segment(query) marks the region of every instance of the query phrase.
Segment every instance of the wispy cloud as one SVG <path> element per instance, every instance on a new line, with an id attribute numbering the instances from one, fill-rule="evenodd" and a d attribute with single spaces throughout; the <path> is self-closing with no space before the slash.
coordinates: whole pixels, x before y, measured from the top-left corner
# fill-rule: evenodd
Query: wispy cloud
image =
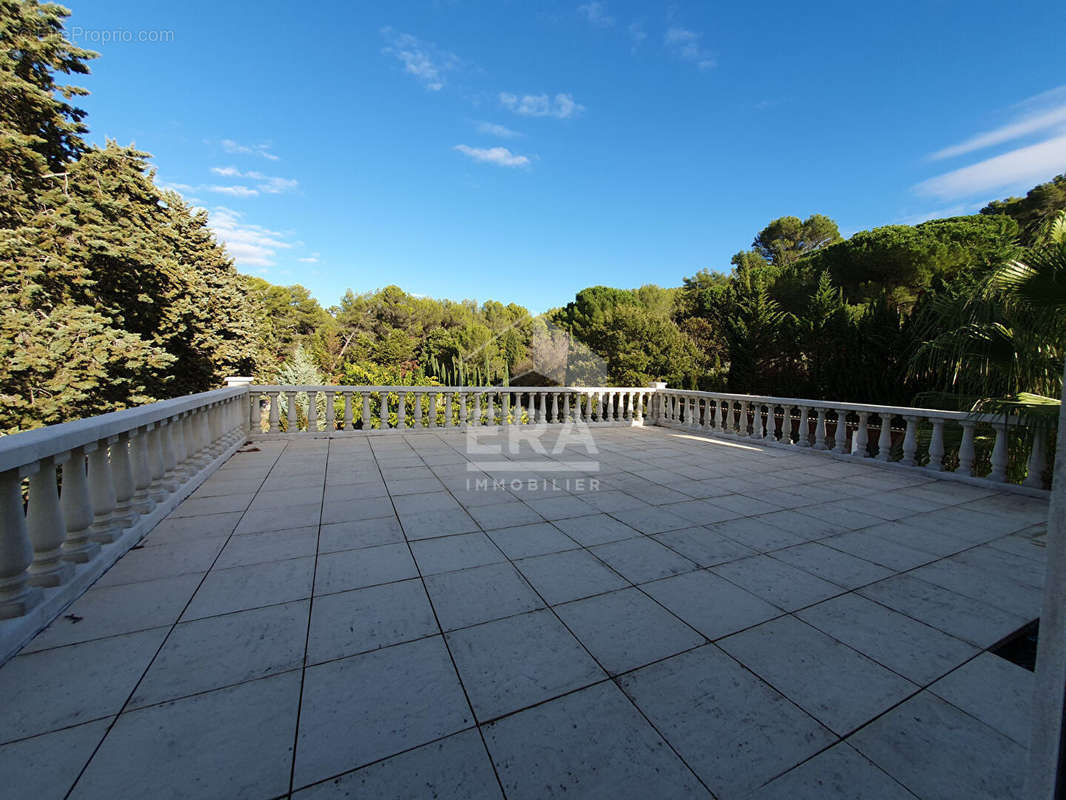
<path id="1" fill-rule="evenodd" d="M 208 191 L 221 191 L 238 196 L 253 196 L 260 193 L 273 194 L 278 194 L 295 189 L 299 185 L 298 180 L 266 175 L 254 170 L 244 171 L 232 166 L 217 167 L 211 167 L 211 172 L 219 176 L 236 178 L 257 181 L 255 189 L 247 188 L 245 192 L 227 190 L 240 188 L 242 187 L 209 187 Z"/>
<path id="2" fill-rule="evenodd" d="M 225 152 L 233 154 L 248 155 L 253 155 L 265 158 L 276 162 L 280 157 L 270 152 L 270 145 L 265 143 L 261 144 L 249 145 L 242 144 L 232 139 L 222 139 L 219 144 Z"/>
<path id="3" fill-rule="evenodd" d="M 695 64 L 699 70 L 706 70 L 715 67 L 717 63 L 712 53 L 702 45 L 702 33 L 675 26 L 669 28 L 664 35 L 664 44 L 678 59 Z"/>
<path id="4" fill-rule="evenodd" d="M 569 118 L 577 115 L 584 111 L 585 107 L 575 102 L 571 94 L 557 93 L 552 100 L 547 94 L 519 96 L 513 93 L 501 92 L 498 97 L 501 105 L 519 115 L 535 117 L 544 117 L 548 116 L 563 119 Z"/>
<path id="5" fill-rule="evenodd" d="M 919 194 L 953 200 L 1007 188 L 1024 188 L 1026 184 L 1040 182 L 1066 170 L 1066 86 L 1061 86 L 1021 102 L 1013 107 L 1014 116 L 999 127 L 981 132 L 962 141 L 934 152 L 928 158 L 935 161 L 958 157 L 1010 143 L 1015 143 L 1014 149 L 987 157 L 982 160 L 922 181 L 912 188 Z"/>
<path id="6" fill-rule="evenodd" d="M 503 125 L 487 122 L 481 122 L 477 123 L 477 132 L 487 135 L 496 136 L 502 138 L 513 138 L 521 136 L 522 134 Z"/>
<path id="7" fill-rule="evenodd" d="M 530 165 L 530 159 L 526 156 L 515 154 L 505 147 L 478 148 L 460 144 L 453 148 L 478 162 L 489 163 L 506 167 L 521 167 Z"/>
<path id="8" fill-rule="evenodd" d="M 259 194 L 259 190 L 242 185 L 207 185 L 199 188 L 209 192 L 237 197 L 253 197 Z"/>
<path id="9" fill-rule="evenodd" d="M 321 253 L 315 252 L 308 256 L 299 258 L 298 261 L 304 263 L 309 263 L 311 264 L 319 262 L 320 254 Z"/>
<path id="10" fill-rule="evenodd" d="M 1001 144 L 1034 134 L 1054 129 L 1059 133 L 1066 125 L 1066 87 L 1060 87 L 1023 102 L 1018 106 L 1031 109 L 1035 103 L 1046 104 L 1049 100 L 1054 103 L 1049 107 L 1045 106 L 1035 111 L 1030 110 L 1019 117 L 998 128 L 980 133 L 959 143 L 930 154 L 931 161 L 954 157 Z"/>
<path id="11" fill-rule="evenodd" d="M 445 86 L 444 73 L 454 69 L 460 64 L 460 59 L 452 53 L 443 50 L 430 43 L 422 41 L 412 35 L 395 31 L 388 26 L 380 30 L 388 45 L 381 52 L 394 57 L 403 64 L 406 73 L 414 76 L 428 91 L 439 91 Z"/>
<path id="12" fill-rule="evenodd" d="M 1040 182 L 1066 170 L 1066 134 L 1036 144 L 1026 146 L 920 182 L 913 188 L 920 194 L 946 199 L 963 198 L 983 192 Z"/>
<path id="13" fill-rule="evenodd" d="M 209 225 L 225 246 L 227 251 L 239 267 L 268 267 L 276 264 L 275 258 L 278 250 L 291 248 L 292 244 L 286 241 L 283 233 L 245 222 L 241 213 L 225 207 L 217 207 L 211 210 L 209 217 Z"/>
<path id="14" fill-rule="evenodd" d="M 577 10 L 579 15 L 585 18 L 590 23 L 595 26 L 603 28 L 608 28 L 614 26 L 615 22 L 614 18 L 608 14 L 606 3 L 593 0 L 592 1 L 578 6 Z"/>

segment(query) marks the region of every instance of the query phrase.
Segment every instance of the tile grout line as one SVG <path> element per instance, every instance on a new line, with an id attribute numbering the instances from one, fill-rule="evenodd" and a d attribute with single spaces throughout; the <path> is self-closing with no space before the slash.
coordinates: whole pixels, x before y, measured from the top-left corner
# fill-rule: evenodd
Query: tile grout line
<path id="1" fill-rule="evenodd" d="M 201 580 L 191 594 L 165 635 L 120 708 L 116 713 L 83 765 L 72 783 L 64 795 L 64 800 L 69 800 L 70 796 L 82 778 L 95 757 L 127 708 L 138 688 L 162 651 L 181 618 L 204 583 L 211 571 L 211 566 L 203 574 Z M 234 532 L 248 509 L 246 508 L 243 512 L 212 562 L 212 568 L 235 533 Z M 275 457 L 270 469 L 264 477 L 263 482 L 253 495 L 249 503 L 249 508 L 276 465 L 285 447 L 283 446 Z M 234 455 L 241 451 L 237 450 Z"/>
<path id="2" fill-rule="evenodd" d="M 507 798 L 503 783 L 489 749 L 483 732 L 477 720 L 477 716 L 474 710 L 470 696 L 461 675 L 439 617 L 435 604 L 427 586 L 426 581 L 407 535 L 392 495 L 388 494 L 389 500 L 393 507 L 394 513 L 401 527 L 408 550 L 409 557 L 414 565 L 426 599 L 434 618 L 437 628 L 439 636 L 447 654 L 457 681 L 463 693 L 470 715 L 472 723 L 477 730 L 487 759 L 492 770 L 502 797 Z M 371 448 L 373 457 L 380 471 L 377 453 Z M 415 451 L 416 456 L 425 465 L 424 459 Z M 404 444 L 410 445 L 404 436 Z M 386 480 L 382 471 L 382 480 Z M 451 736 L 459 732 L 452 732 Z"/>
<path id="3" fill-rule="evenodd" d="M 291 799 L 294 789 L 296 763 L 299 753 L 298 749 L 304 690 L 308 666 L 307 661 L 312 618 L 314 610 L 315 588 L 321 539 L 322 517 L 324 512 L 326 491 L 329 472 L 329 462 L 333 447 L 333 440 L 327 438 L 325 464 L 323 473 L 318 522 L 316 529 L 316 549 L 312 570 L 303 655 L 300 662 L 300 683 L 297 697 L 296 712 L 293 734 L 292 755 L 290 765 L 289 785 L 287 794 Z"/>
<path id="4" fill-rule="evenodd" d="M 481 535 L 485 535 L 507 560 L 507 562 L 519 577 L 540 600 L 544 605 L 543 609 L 535 609 L 523 613 L 531 614 L 540 612 L 545 610 L 551 613 L 556 620 L 578 644 L 599 668 L 606 677 L 605 680 L 611 682 L 628 701 L 631 705 L 675 756 L 679 761 L 690 773 L 697 782 L 706 789 L 709 795 L 714 799 L 715 796 L 703 779 L 681 755 L 674 746 L 651 721 L 644 712 L 636 703 L 618 684 L 615 676 L 608 670 L 604 666 L 589 649 L 586 645 L 573 631 L 559 615 L 556 610 L 536 588 L 495 541 L 483 530 Z M 629 579 L 619 573 L 601 560 L 597 558 L 596 560 L 603 564 L 610 571 L 616 574 L 630 586 L 625 588 L 638 588 Z M 483 726 L 494 723 L 496 720 L 508 715 L 501 715 L 501 717 L 487 720 L 483 723 L 478 721 L 475 713 L 474 718 L 484 742 L 484 734 L 482 730 Z M 550 702 L 566 695 L 565 693 L 557 696 L 545 699 L 539 703 L 519 709 L 513 713 L 526 710 L 537 705 Z M 704 640 L 704 641 L 692 648 L 706 646 L 708 642 L 707 638 L 701 633 L 692 628 L 682 620 L 678 620 L 687 627 L 688 627 Z M 577 692 L 606 681 L 601 680 L 575 688 L 567 694 Z M 495 772 L 495 764 L 490 752 L 489 757 Z M 488 624 L 498 620 L 489 620 L 480 624 Z M 671 658 L 679 654 L 674 653 L 664 658 Z M 576 602 L 588 598 L 577 598 L 572 602 Z M 610 591 L 622 591 L 620 590 L 610 590 L 602 594 L 610 593 Z M 581 549 L 589 552 L 582 544 Z M 667 612 L 676 617 L 667 608 Z M 488 752 L 487 742 L 485 742 L 486 750 Z M 447 640 L 447 635 L 443 635 L 446 642 Z M 596 558 L 595 554 L 589 553 L 591 555 Z M 641 665 L 641 668 L 649 665 Z M 499 779 L 498 772 L 496 777 Z M 566 535 L 564 531 L 562 535 Z M 458 670 L 456 666 L 457 675 Z M 471 705 L 472 714 L 473 709 Z"/>

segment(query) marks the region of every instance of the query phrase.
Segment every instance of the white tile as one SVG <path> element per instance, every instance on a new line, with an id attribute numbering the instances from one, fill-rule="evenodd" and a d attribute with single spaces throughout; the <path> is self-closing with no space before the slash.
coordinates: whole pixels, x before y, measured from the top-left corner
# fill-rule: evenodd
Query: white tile
<path id="1" fill-rule="evenodd" d="M 5 698 L 4 712 L 0 717 L 0 743 L 55 730 L 115 714 L 120 710 L 164 639 L 167 628 L 145 631 L 16 656 L 0 668 L 0 695 Z"/>
<path id="2" fill-rule="evenodd" d="M 632 588 L 600 595 L 556 606 L 556 612 L 566 625 L 605 669 L 613 675 L 648 664 L 705 643 L 705 638 L 639 590 Z"/>
<path id="3" fill-rule="evenodd" d="M 710 639 L 716 639 L 765 621 L 783 613 L 779 608 L 751 593 L 708 571 L 702 570 L 644 584 L 641 588 L 684 621 Z"/>
<path id="4" fill-rule="evenodd" d="M 371 798 L 394 798 L 398 800 L 420 800 L 425 797 L 479 800 L 501 800 L 500 788 L 481 738 L 476 730 L 468 730 L 422 746 L 331 780 L 324 781 L 294 794 L 294 800 L 327 800 L 357 796 Z"/>
<path id="5" fill-rule="evenodd" d="M 508 798 L 519 800 L 542 800 L 549 786 L 552 795 L 627 800 L 710 797 L 695 777 L 612 683 L 602 683 L 491 723 L 484 728 L 485 737 Z"/>
<path id="6" fill-rule="evenodd" d="M 302 666 L 307 631 L 309 603 L 305 600 L 296 602 L 248 610 L 179 624 L 172 631 L 131 698 L 130 707 L 137 707 L 211 690 Z"/>
<path id="7" fill-rule="evenodd" d="M 418 577 L 418 571 L 407 544 L 389 544 L 355 550 L 350 550 L 320 555 L 315 576 L 315 594 L 325 594 Z"/>
<path id="8" fill-rule="evenodd" d="M 969 800 L 1021 800 L 1024 772 L 1027 761 L 1025 749 L 981 722 L 924 691 L 849 738 L 851 745 L 919 797 L 962 798 Z"/>
<path id="9" fill-rule="evenodd" d="M 425 579 L 426 586 L 442 627 L 447 630 L 463 627 L 535 609 L 544 605 L 511 564 L 496 564 L 430 576 Z"/>
<path id="10" fill-rule="evenodd" d="M 317 597 L 314 602 L 307 646 L 307 663 L 314 663 L 355 654 L 419 638 L 440 632 L 421 581 L 414 579 Z"/>
<path id="11" fill-rule="evenodd" d="M 719 646 L 840 736 L 847 734 L 917 691 L 918 687 L 873 661 L 793 617 L 785 616 L 718 641 Z"/>
<path id="12" fill-rule="evenodd" d="M 5 791 L 12 798 L 35 798 L 39 800 L 48 800 L 64 798 L 106 732 L 112 718 L 106 718 L 96 721 L 0 746 L 0 775 L 4 776 Z"/>
<path id="13" fill-rule="evenodd" d="M 295 786 L 305 786 L 473 726 L 473 718 L 441 637 L 433 637 L 307 668 L 305 675 L 294 775 Z"/>
<path id="14" fill-rule="evenodd" d="M 192 796 L 213 797 L 271 797 L 287 793 L 300 687 L 300 674 L 292 672 L 122 714 L 70 795 L 76 799 L 130 797 L 176 798 Z"/>
<path id="15" fill-rule="evenodd" d="M 478 720 L 483 722 L 565 693 L 605 678 L 603 671 L 550 611 L 536 611 L 486 623 L 447 634 L 448 644 Z"/>
<path id="16" fill-rule="evenodd" d="M 711 644 L 630 673 L 619 679 L 620 685 L 704 783 L 719 797 L 739 797 L 812 755 L 834 741 L 831 733 L 781 695 Z"/>

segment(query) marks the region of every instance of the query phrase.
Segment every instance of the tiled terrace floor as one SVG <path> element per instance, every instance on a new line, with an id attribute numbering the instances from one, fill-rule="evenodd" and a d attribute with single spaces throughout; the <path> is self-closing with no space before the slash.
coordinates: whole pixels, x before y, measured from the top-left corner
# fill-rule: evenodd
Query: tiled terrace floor
<path id="1" fill-rule="evenodd" d="M 771 449 L 649 428 L 596 430 L 599 487 L 469 489 L 465 439 L 453 433 L 261 442 L 236 455 L 0 672 L 0 769 L 7 798 L 287 797 L 626 798 L 1020 798 L 1032 674 L 984 650 L 1039 614 L 1044 502 L 796 450 Z M 493 473 L 513 479 L 503 458 Z M 563 485 L 568 474 L 543 472 Z"/>

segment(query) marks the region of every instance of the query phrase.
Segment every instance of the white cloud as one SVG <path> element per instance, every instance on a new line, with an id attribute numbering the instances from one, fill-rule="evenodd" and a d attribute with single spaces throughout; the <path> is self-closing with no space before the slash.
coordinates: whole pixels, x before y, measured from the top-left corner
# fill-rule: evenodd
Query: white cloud
<path id="1" fill-rule="evenodd" d="M 241 191 L 241 187 L 208 187 L 209 191 L 220 191 L 238 196 L 253 196 L 261 192 L 269 194 L 279 194 L 296 188 L 299 184 L 298 180 L 266 175 L 258 171 L 242 171 L 232 165 L 223 167 L 211 167 L 211 172 L 221 176 L 245 179 L 259 182 L 254 190 Z"/>
<path id="2" fill-rule="evenodd" d="M 1055 129 L 1054 133 L 1061 133 L 1066 126 L 1066 87 L 1057 87 L 1020 103 L 1017 107 L 1031 109 L 1019 117 L 998 128 L 980 133 L 955 145 L 940 150 L 930 155 L 931 160 L 950 158 L 1001 144 L 1033 134 Z"/>
<path id="3" fill-rule="evenodd" d="M 209 220 L 210 227 L 224 244 L 227 251 L 239 267 L 268 267 L 276 264 L 275 259 L 278 250 L 291 248 L 292 244 L 285 241 L 282 233 L 270 230 L 261 226 L 244 222 L 242 213 L 223 207 L 217 207 L 210 211 Z"/>
<path id="4" fill-rule="evenodd" d="M 923 181 L 915 186 L 914 190 L 920 194 L 947 199 L 965 198 L 982 192 L 1016 186 L 1022 187 L 1046 180 L 1054 175 L 1066 170 L 1066 135 L 1060 135 L 1045 141 L 1017 149 L 985 160 Z"/>
<path id="5" fill-rule="evenodd" d="M 215 193 L 228 195 L 236 197 L 253 197 L 259 194 L 258 190 L 241 185 L 209 185 L 201 187 L 203 190 Z"/>
<path id="6" fill-rule="evenodd" d="M 296 188 L 298 185 L 298 180 L 278 177 L 272 177 L 262 176 L 263 183 L 258 184 L 259 190 L 265 193 L 272 194 L 280 194 Z"/>
<path id="7" fill-rule="evenodd" d="M 478 148 L 461 144 L 455 146 L 454 149 L 479 162 L 490 163 L 507 167 L 520 167 L 529 165 L 531 161 L 528 157 L 512 153 L 509 149 L 504 147 Z"/>
<path id="8" fill-rule="evenodd" d="M 679 27 L 670 27 L 664 35 L 664 44 L 674 55 L 682 60 L 693 63 L 702 71 L 716 66 L 716 61 L 710 51 L 701 45 L 702 33 Z"/>
<path id="9" fill-rule="evenodd" d="M 477 127 L 478 133 L 505 138 L 513 138 L 521 136 L 522 134 L 503 125 L 486 122 L 478 122 Z"/>
<path id="10" fill-rule="evenodd" d="M 598 27 L 606 28 L 611 27 L 615 24 L 615 19 L 608 14 L 606 4 L 595 0 L 578 6 L 577 10 L 580 15 L 586 18 L 588 22 Z"/>
<path id="11" fill-rule="evenodd" d="M 274 161 L 279 160 L 279 156 L 269 152 L 270 144 L 245 145 L 231 139 L 224 139 L 220 141 L 220 145 L 225 152 L 233 154 L 250 155 L 256 155 Z"/>
<path id="12" fill-rule="evenodd" d="M 445 86 L 444 72 L 456 69 L 460 62 L 459 58 L 450 52 L 441 50 L 432 44 L 421 41 L 412 35 L 395 31 L 388 26 L 380 30 L 388 45 L 381 52 L 393 56 L 404 65 L 404 71 L 414 76 L 428 91 L 439 91 Z"/>
<path id="13" fill-rule="evenodd" d="M 549 116 L 561 119 L 570 118 L 584 111 L 585 107 L 575 102 L 570 94 L 558 93 L 552 100 L 547 94 L 519 96 L 509 92 L 501 92 L 498 97 L 501 104 L 515 113 L 523 116 L 542 117 Z"/>
<path id="14" fill-rule="evenodd" d="M 298 259 L 299 262 L 306 263 L 318 263 L 319 261 L 320 253 L 314 251 L 310 256 L 306 257 L 302 257 Z"/>

